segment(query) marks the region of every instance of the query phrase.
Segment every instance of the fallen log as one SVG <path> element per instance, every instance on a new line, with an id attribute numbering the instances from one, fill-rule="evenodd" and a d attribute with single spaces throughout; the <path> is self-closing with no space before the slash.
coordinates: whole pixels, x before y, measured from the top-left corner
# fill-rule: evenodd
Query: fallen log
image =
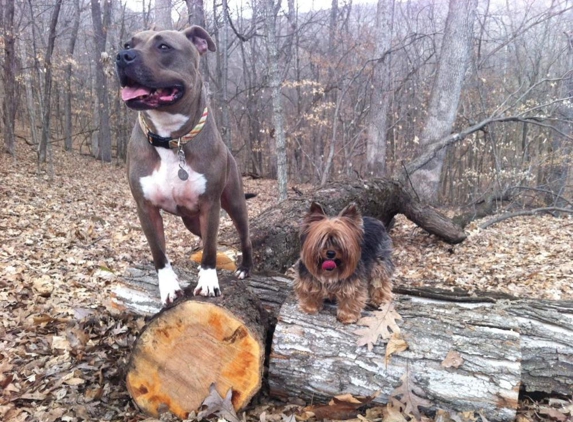
<path id="1" fill-rule="evenodd" d="M 259 390 L 262 384 L 265 353 L 265 340 L 268 327 L 266 315 L 257 297 L 241 282 L 221 283 L 225 293 L 218 298 L 187 297 L 164 309 L 150 320 L 137 340 L 130 357 L 126 379 L 127 388 L 133 400 L 142 411 L 156 417 L 167 410 L 183 419 L 187 419 L 190 412 L 197 410 L 209 394 L 209 388 L 212 383 L 223 398 L 232 388 L 232 403 L 235 409 L 243 408 Z"/>
<path id="2" fill-rule="evenodd" d="M 403 374 L 408 374 L 418 388 L 417 394 L 431 402 L 431 408 L 458 411 L 481 411 L 486 418 L 499 421 L 509 421 L 515 419 L 521 378 L 521 357 L 519 327 L 516 320 L 508 317 L 504 311 L 496 311 L 493 306 L 466 308 L 455 303 L 422 302 L 418 299 L 399 297 L 394 306 L 404 321 L 400 325 L 401 333 L 408 346 L 406 351 L 392 355 L 386 366 L 385 359 L 385 344 L 376 344 L 370 352 L 365 346 L 357 346 L 357 325 L 344 325 L 336 321 L 335 308 L 331 306 L 320 314 L 311 316 L 300 312 L 294 300 L 288 298 L 283 306 L 274 335 L 269 372 L 269 380 L 271 395 L 283 398 L 301 397 L 308 400 L 324 401 L 341 392 L 366 396 L 381 391 L 375 402 L 386 403 L 392 391 L 400 385 Z M 441 366 L 449 352 L 458 354 L 464 362 L 457 368 Z"/>
<path id="3" fill-rule="evenodd" d="M 457 410 L 486 409 L 493 420 L 504 420 L 514 414 L 519 386 L 527 393 L 542 392 L 570 395 L 573 391 L 573 302 L 519 299 L 493 293 L 471 294 L 426 288 L 400 289 L 400 280 L 396 280 L 397 310 L 404 319 L 400 329 L 410 348 L 406 351 L 392 356 L 386 369 L 383 343 L 376 344 L 371 352 L 365 347 L 355 347 L 357 325 L 345 326 L 337 322 L 332 307 L 314 316 L 299 313 L 292 298 L 279 307 L 291 291 L 292 279 L 279 274 L 266 275 L 254 273 L 246 284 L 259 296 L 264 307 L 275 317 L 269 328 L 274 330 L 273 351 L 270 357 L 269 379 L 271 390 L 276 397 L 303 397 L 322 402 L 333 395 L 345 392 L 368 395 L 379 388 L 382 392 L 376 401 L 385 402 L 405 370 L 409 370 L 418 384 L 435 406 Z M 147 314 L 150 308 L 160 309 L 155 270 L 151 266 L 132 270 L 114 287 L 113 300 L 114 308 Z M 441 368 L 441 363 L 450 350 L 458 351 L 464 363 L 457 368 Z M 180 270 L 182 280 L 196 280 L 196 273 Z M 372 315 L 371 311 L 365 311 L 363 315 Z"/>
<path id="4" fill-rule="evenodd" d="M 250 221 L 251 238 L 253 246 L 255 267 L 260 271 L 275 271 L 284 272 L 297 261 L 300 248 L 299 234 L 299 226 L 303 216 L 308 211 L 311 201 L 318 201 L 332 214 L 337 213 L 351 202 L 356 202 L 363 214 L 379 219 L 388 227 L 396 214 L 402 214 L 422 228 L 449 243 L 455 244 L 464 241 L 467 236 L 461 228 L 435 209 L 416 200 L 397 182 L 386 179 L 374 179 L 365 181 L 334 182 L 317 190 L 307 199 L 288 199 L 268 209 Z M 219 239 L 220 244 L 237 248 L 238 240 L 234 229 L 221 232 Z"/>
<path id="5" fill-rule="evenodd" d="M 149 264 L 128 268 L 125 275 L 118 281 L 111 292 L 110 307 L 116 311 L 133 313 L 146 316 L 154 315 L 162 309 L 159 293 L 157 275 L 153 266 Z M 254 274 L 243 281 L 255 294 L 259 299 L 264 310 L 268 313 L 270 317 L 276 319 L 281 307 L 292 288 L 292 279 L 281 274 L 269 272 L 260 274 Z M 198 278 L 198 273 L 196 269 L 188 270 L 177 267 L 173 269 L 178 275 L 182 289 L 194 287 Z M 221 271 L 220 280 L 222 288 L 234 279 L 230 272 Z"/>

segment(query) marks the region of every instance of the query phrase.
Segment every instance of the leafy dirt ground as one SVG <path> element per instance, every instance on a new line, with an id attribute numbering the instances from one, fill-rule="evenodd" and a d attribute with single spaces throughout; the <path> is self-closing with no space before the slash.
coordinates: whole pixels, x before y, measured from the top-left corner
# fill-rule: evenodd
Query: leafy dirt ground
<path id="1" fill-rule="evenodd" d="M 141 317 L 114 314 L 107 307 L 108 294 L 114 279 L 133 263 L 150 262 L 148 246 L 139 226 L 122 164 L 103 164 L 90 157 L 54 151 L 53 178 L 45 168 L 38 172 L 33 148 L 20 144 L 16 159 L 0 154 L 0 304 L 2 319 L 0 325 L 0 420 L 9 421 L 103 420 L 134 421 L 145 419 L 131 403 L 125 389 L 123 369 L 132 343 L 144 323 Z M 438 287 L 501 291 L 521 296 L 554 299 L 573 299 L 573 218 L 515 217 L 480 232 L 475 224 L 467 228 L 472 235 L 460 245 L 447 245 L 399 216 L 392 234 L 397 271 L 396 284 L 407 286 L 431 285 Z M 166 216 L 166 230 L 170 257 L 176 265 L 188 265 L 189 251 L 198 244 L 182 227 L 177 218 Z M 248 202 L 251 219 L 276 201 L 274 181 L 245 179 L 246 191 L 259 194 Z M 260 403 L 246 415 L 249 420 L 281 420 L 299 409 L 296 405 L 279 407 L 269 401 Z M 540 403 L 523 401 L 521 420 L 536 420 Z M 363 413 L 362 420 L 381 420 Z M 311 187 L 298 187 L 305 192 Z M 231 224 L 225 219 L 222 226 Z"/>

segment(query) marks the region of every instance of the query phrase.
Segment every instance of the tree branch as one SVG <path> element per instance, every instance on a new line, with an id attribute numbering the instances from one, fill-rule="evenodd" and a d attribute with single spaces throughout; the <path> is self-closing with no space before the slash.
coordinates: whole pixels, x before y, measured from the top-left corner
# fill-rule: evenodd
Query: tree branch
<path id="1" fill-rule="evenodd" d="M 523 216 L 534 215 L 538 213 L 545 213 L 558 212 L 569 213 L 573 214 L 573 208 L 549 207 L 544 207 L 531 210 L 525 210 L 509 213 L 502 214 L 484 223 L 479 226 L 480 229 L 484 229 L 492 225 L 497 223 L 514 217 Z"/>

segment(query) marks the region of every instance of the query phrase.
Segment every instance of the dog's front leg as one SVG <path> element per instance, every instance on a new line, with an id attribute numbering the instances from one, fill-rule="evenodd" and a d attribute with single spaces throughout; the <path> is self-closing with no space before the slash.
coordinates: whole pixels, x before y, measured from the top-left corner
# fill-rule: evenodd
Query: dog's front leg
<path id="1" fill-rule="evenodd" d="M 203 205 L 201 208 L 199 218 L 201 230 L 201 236 L 203 243 L 203 252 L 199 274 L 199 278 L 197 286 L 194 290 L 194 295 L 211 296 L 218 296 L 221 294 L 216 269 L 217 237 L 219 224 L 220 208 L 220 201 L 217 200 L 209 205 Z"/>
<path id="2" fill-rule="evenodd" d="M 161 300 L 164 305 L 171 303 L 178 297 L 183 295 L 183 291 L 180 287 L 177 276 L 173 270 L 169 261 L 166 255 L 166 246 L 163 222 L 159 208 L 153 206 L 149 204 L 137 204 L 138 215 L 145 235 L 151 250 L 155 268 L 157 272 Z"/>
<path id="3" fill-rule="evenodd" d="M 344 324 L 354 323 L 361 317 L 361 313 L 365 306 L 368 298 L 367 289 L 365 285 L 359 280 L 351 280 L 353 279 L 347 281 L 345 285 L 338 291 L 335 294 L 337 301 L 338 308 L 337 313 L 337 319 Z"/>

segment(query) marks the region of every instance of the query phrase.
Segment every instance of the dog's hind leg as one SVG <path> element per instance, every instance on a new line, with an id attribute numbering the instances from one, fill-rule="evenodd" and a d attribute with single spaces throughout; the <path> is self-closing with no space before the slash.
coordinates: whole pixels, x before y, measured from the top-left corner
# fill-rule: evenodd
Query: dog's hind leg
<path id="1" fill-rule="evenodd" d="M 236 274 L 239 279 L 243 279 L 249 276 L 253 265 L 252 258 L 252 246 L 249 232 L 248 215 L 245 198 L 240 177 L 235 165 L 232 165 L 230 169 L 231 175 L 221 197 L 221 204 L 223 208 L 229 215 L 239 235 L 241 245 L 242 257 L 241 262 L 238 266 Z"/>

